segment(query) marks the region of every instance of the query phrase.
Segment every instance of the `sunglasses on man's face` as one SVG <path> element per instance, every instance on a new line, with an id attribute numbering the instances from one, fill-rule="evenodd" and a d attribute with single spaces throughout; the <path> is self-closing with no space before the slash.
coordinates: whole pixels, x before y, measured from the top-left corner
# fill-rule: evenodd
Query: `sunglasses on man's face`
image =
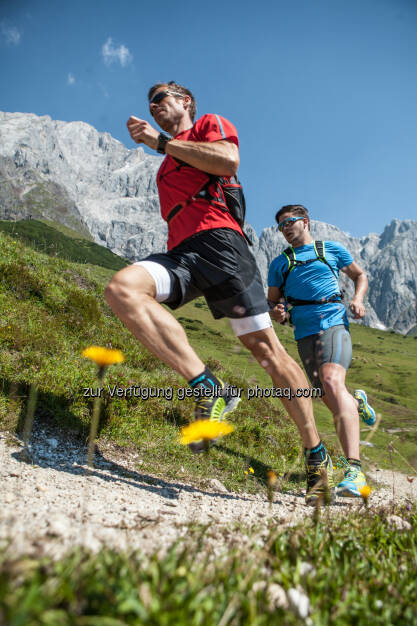
<path id="1" fill-rule="evenodd" d="M 296 222 L 296 221 L 305 219 L 304 217 L 300 216 L 298 217 L 290 217 L 285 219 L 281 222 L 278 223 L 278 228 L 281 233 L 288 225 L 291 225 Z"/>
<path id="2" fill-rule="evenodd" d="M 171 91 L 161 91 L 157 93 L 149 100 L 149 105 L 154 104 L 159 104 L 163 99 L 169 95 L 180 97 L 184 97 L 182 96 L 184 95 L 177 92 Z"/>

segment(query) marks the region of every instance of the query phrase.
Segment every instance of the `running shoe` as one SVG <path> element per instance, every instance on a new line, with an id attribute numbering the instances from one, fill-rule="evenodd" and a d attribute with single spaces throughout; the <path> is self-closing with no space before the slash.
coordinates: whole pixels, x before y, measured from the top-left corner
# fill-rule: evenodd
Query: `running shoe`
<path id="1" fill-rule="evenodd" d="M 333 465 L 330 457 L 327 452 L 326 457 L 323 461 L 315 462 L 310 461 L 306 463 L 306 476 L 307 480 L 306 503 L 314 506 L 318 500 L 323 504 L 328 504 L 333 502 L 335 498 L 335 486 L 333 478 Z"/>
<path id="2" fill-rule="evenodd" d="M 234 410 L 238 405 L 240 401 L 240 397 L 232 394 L 229 387 L 220 380 L 221 385 L 221 389 L 216 392 L 211 396 L 207 397 L 203 395 L 195 400 L 194 416 L 196 420 L 215 420 L 220 421 L 224 418 L 226 414 Z M 195 453 L 204 451 L 204 442 L 201 440 L 189 444 L 189 448 Z M 217 439 L 215 439 L 210 442 L 210 446 L 216 445 Z"/>
<path id="3" fill-rule="evenodd" d="M 361 418 L 367 425 L 371 426 L 375 424 L 376 419 L 376 415 L 374 409 L 368 404 L 367 397 L 365 391 L 359 389 L 354 391 L 354 397 L 358 402 L 358 413 Z"/>
<path id="4" fill-rule="evenodd" d="M 359 467 L 349 464 L 345 459 L 341 459 L 345 467 L 345 472 L 344 479 L 337 485 L 337 495 L 344 497 L 362 497 L 359 489 L 367 485 L 366 477 Z"/>

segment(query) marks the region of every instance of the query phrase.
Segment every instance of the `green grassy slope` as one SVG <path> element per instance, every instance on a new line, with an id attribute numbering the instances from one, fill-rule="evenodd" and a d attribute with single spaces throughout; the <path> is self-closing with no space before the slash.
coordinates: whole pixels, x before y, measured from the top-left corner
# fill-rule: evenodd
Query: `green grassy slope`
<path id="1" fill-rule="evenodd" d="M 52 256 L 80 263 L 89 263 L 115 270 L 121 269 L 127 265 L 126 261 L 109 250 L 83 237 L 78 233 L 67 227 L 50 221 L 26 220 L 18 221 L 0 221 L 0 230 L 25 243 L 35 249 Z"/>
<path id="2" fill-rule="evenodd" d="M 179 400 L 178 394 L 185 382 L 137 343 L 130 334 L 112 314 L 103 299 L 103 288 L 114 272 L 96 265 L 78 264 L 41 253 L 17 239 L 0 233 L 2 256 L 0 274 L 0 419 L 4 428 L 19 428 L 25 415 L 25 399 L 29 385 L 35 384 L 40 388 L 36 416 L 84 433 L 88 430 L 93 399 L 82 396 L 85 388 L 96 387 L 95 366 L 80 357 L 81 350 L 91 344 L 116 346 L 125 352 L 126 362 L 108 369 L 105 384 L 122 388 L 133 386 L 158 390 L 169 397 L 143 399 L 139 397 L 113 398 L 104 390 L 104 411 L 100 434 L 122 445 L 137 446 L 143 460 L 142 470 L 165 476 L 202 483 L 208 478 L 217 477 L 230 488 L 255 490 L 264 485 L 266 471 L 271 467 L 281 473 L 293 464 L 294 470 L 285 486 L 302 488 L 300 446 L 296 430 L 278 400 L 256 399 L 246 400 L 247 387 L 271 387 L 271 381 L 265 372 L 239 344 L 232 334 L 227 320 L 214 321 L 202 299 L 189 304 L 175 314 L 185 327 L 191 342 L 205 361 L 225 380 L 244 389 L 242 402 L 232 416 L 236 431 L 210 452 L 209 459 L 194 456 L 178 444 L 178 428 L 192 417 L 192 400 Z M 363 449 L 364 458 L 384 466 L 411 472 L 410 465 L 417 467 L 417 439 L 414 419 L 417 408 L 417 390 L 413 384 L 417 368 L 417 341 L 412 338 L 352 325 L 355 360 L 348 376 L 348 388 L 365 387 L 374 406 L 382 415 L 381 427 L 372 440 L 376 447 Z M 315 411 L 320 429 L 333 454 L 339 451 L 329 413 L 321 402 L 315 401 Z M 280 326 L 277 331 L 285 347 L 296 357 L 296 349 L 291 329 Z M 256 474 L 244 474 L 250 465 Z M 98 246 L 97 255 L 109 252 Z M 362 438 L 366 437 L 368 428 L 363 426 Z M 102 266 L 106 262 L 100 257 L 97 262 Z"/>
<path id="3" fill-rule="evenodd" d="M 39 221 L 45 224 L 71 238 L 76 239 L 84 239 L 88 241 L 93 241 L 93 239 L 89 232 L 85 233 L 81 233 L 79 230 L 75 230 L 58 222 L 47 219 L 40 219 Z"/>
<path id="4" fill-rule="evenodd" d="M 242 409 L 236 412 L 236 432 L 206 460 L 195 457 L 178 443 L 179 426 L 188 422 L 192 414 L 192 399 L 181 401 L 176 395 L 185 382 L 139 345 L 110 311 L 103 299 L 103 288 L 114 272 L 93 265 L 72 263 L 37 252 L 20 241 L 0 233 L 2 257 L 0 272 L 0 418 L 4 428 L 19 428 L 25 415 L 25 401 L 29 385 L 36 384 L 39 389 L 36 417 L 88 434 L 93 398 L 83 397 L 84 388 L 96 388 L 96 366 L 81 357 L 81 350 L 91 344 L 112 346 L 122 349 L 127 362 L 109 369 L 104 383 L 121 388 L 132 386 L 172 391 L 174 399 L 132 397 L 112 398 L 104 392 L 104 411 L 100 434 L 120 444 L 135 446 L 140 450 L 143 461 L 142 469 L 161 475 L 202 482 L 216 475 L 230 487 L 255 489 L 258 479 L 262 484 L 269 466 L 282 464 L 281 455 L 284 449 L 287 462 L 297 456 L 299 449 L 294 426 L 287 421 L 281 407 L 261 400 L 252 404 L 242 403 Z M 224 371 L 216 359 L 224 363 L 226 351 L 209 350 L 210 341 L 214 337 L 219 345 L 232 346 L 232 338 L 229 330 L 222 336 L 211 321 L 202 332 L 191 331 L 192 340 L 207 341 L 206 353 L 211 352 L 211 365 L 223 377 L 243 388 L 246 379 L 229 368 Z M 250 465 L 255 469 L 257 478 L 249 478 L 244 472 Z"/>

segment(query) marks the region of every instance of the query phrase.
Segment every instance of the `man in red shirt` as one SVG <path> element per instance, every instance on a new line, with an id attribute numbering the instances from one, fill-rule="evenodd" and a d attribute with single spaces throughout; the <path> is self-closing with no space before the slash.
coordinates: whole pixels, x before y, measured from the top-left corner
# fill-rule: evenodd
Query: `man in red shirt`
<path id="1" fill-rule="evenodd" d="M 168 222 L 168 252 L 152 255 L 118 272 L 107 287 L 105 297 L 115 313 L 147 348 L 187 380 L 191 387 L 202 391 L 195 404 L 195 418 L 200 419 L 220 419 L 234 408 L 238 402 L 226 385 L 209 370 L 191 347 L 182 326 L 160 303 L 164 303 L 174 309 L 203 294 L 214 318 L 228 317 L 234 332 L 270 375 L 276 388 L 292 388 L 291 398 L 282 398 L 283 403 L 298 427 L 308 459 L 321 443 L 314 420 L 311 398 L 295 396 L 296 389 L 308 388 L 305 376 L 298 364 L 286 353 L 273 330 L 260 274 L 240 227 L 226 207 L 211 194 L 205 197 L 200 192 L 209 180 L 208 174 L 230 178 L 236 174 L 239 163 L 239 144 L 236 128 L 220 115 L 208 114 L 194 122 L 196 108 L 195 99 L 190 91 L 176 82 L 154 84 L 148 94 L 150 112 L 158 126 L 171 135 L 162 134 L 146 121 L 133 116 L 128 119 L 127 126 L 132 139 L 166 155 L 157 176 L 162 217 Z M 318 471 L 318 489 L 307 498 L 312 502 L 320 495 L 323 469 L 328 469 L 328 480 L 331 485 L 331 462 Z M 199 451 L 202 446 L 196 445 L 193 450 Z M 206 395 L 212 388 L 214 394 Z"/>

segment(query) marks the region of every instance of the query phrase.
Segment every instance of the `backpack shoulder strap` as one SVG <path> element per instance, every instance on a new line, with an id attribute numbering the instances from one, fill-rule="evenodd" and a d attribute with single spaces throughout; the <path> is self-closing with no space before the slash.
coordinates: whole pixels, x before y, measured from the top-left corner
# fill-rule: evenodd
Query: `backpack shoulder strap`
<path id="1" fill-rule="evenodd" d="M 183 161 L 173 157 L 171 157 L 174 162 L 176 165 L 171 169 L 164 173 L 159 175 L 159 180 L 162 180 L 166 176 L 170 174 L 175 171 L 179 171 L 183 166 L 193 167 Z"/>
<path id="2" fill-rule="evenodd" d="M 316 240 L 318 241 L 314 241 L 314 247 L 318 260 L 319 260 L 327 265 L 336 279 L 337 283 L 338 281 L 338 277 L 336 273 L 325 257 L 325 242 L 320 240 Z"/>
<path id="3" fill-rule="evenodd" d="M 318 259 L 324 262 L 325 260 L 325 246 L 324 241 L 320 240 L 313 241 L 314 249 Z"/>
<path id="4" fill-rule="evenodd" d="M 286 270 L 283 275 L 283 282 L 281 286 L 282 291 L 284 292 L 285 290 L 285 284 L 286 284 L 289 273 L 293 270 L 296 265 L 296 255 L 294 250 L 291 246 L 286 248 L 283 252 L 283 254 L 287 257 L 288 265 L 287 269 Z"/>

